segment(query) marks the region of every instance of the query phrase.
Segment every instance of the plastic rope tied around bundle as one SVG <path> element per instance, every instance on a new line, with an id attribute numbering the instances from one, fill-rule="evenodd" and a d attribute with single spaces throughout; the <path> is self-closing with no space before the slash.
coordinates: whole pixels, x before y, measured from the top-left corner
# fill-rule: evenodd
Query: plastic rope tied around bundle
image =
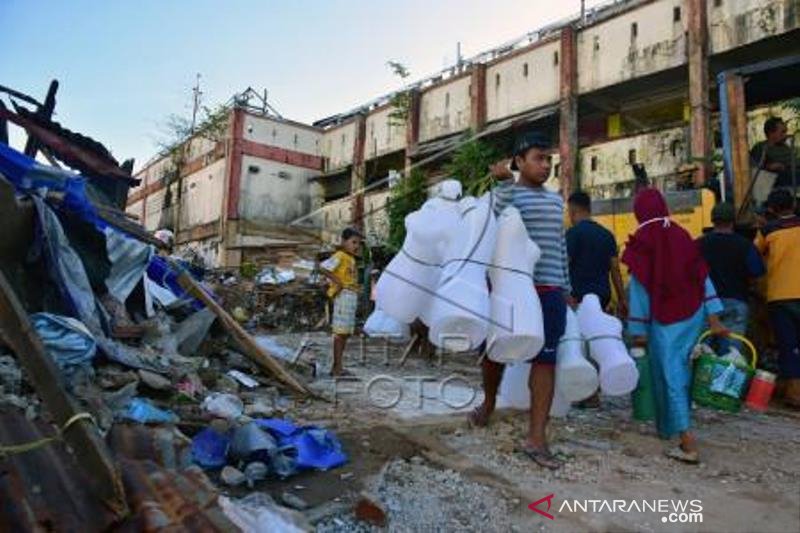
<path id="1" fill-rule="evenodd" d="M 491 322 L 488 340 L 488 357 L 492 360 L 503 363 L 508 363 L 531 359 L 538 354 L 544 344 L 543 319 L 541 305 L 533 284 L 532 273 L 541 253 L 539 247 L 530 239 L 517 209 L 510 205 L 503 211 L 498 219 L 496 244 L 489 269 L 489 276 L 491 283 Z"/>
<path id="2" fill-rule="evenodd" d="M 565 332 L 560 341 L 557 351 L 556 376 L 556 387 L 566 399 L 572 402 L 577 402 L 589 397 L 598 389 L 599 379 L 597 370 L 586 358 L 585 342 L 581 335 L 577 317 L 574 311 L 568 307 L 566 314 L 566 323 Z"/>
<path id="3" fill-rule="evenodd" d="M 83 323 L 73 318 L 47 313 L 36 313 L 30 316 L 31 321 L 47 352 L 56 363 L 63 375 L 68 378 L 81 367 L 90 368 L 92 360 L 96 353 L 96 342 L 93 336 Z"/>
<path id="4" fill-rule="evenodd" d="M 377 305 L 375 309 L 369 316 L 363 328 L 366 335 L 377 338 L 386 339 L 392 343 L 406 343 L 410 338 L 410 326 L 395 319 L 381 310 Z"/>
<path id="5" fill-rule="evenodd" d="M 531 394 L 529 386 L 529 378 L 531 370 L 531 362 L 520 362 L 506 365 L 500 387 L 498 407 L 525 410 L 530 408 L 530 400 Z M 549 414 L 554 417 L 566 417 L 571 407 L 571 403 L 556 386 Z"/>
<path id="6" fill-rule="evenodd" d="M 622 339 L 622 323 L 614 317 L 603 312 L 598 297 L 592 293 L 583 297 L 577 313 L 579 327 L 582 334 L 589 344 L 590 357 L 599 365 L 599 372 L 600 388 L 604 394 L 615 396 L 628 394 L 636 388 L 639 376 L 635 362 L 630 356 Z"/>
<path id="7" fill-rule="evenodd" d="M 429 340 L 436 346 L 455 351 L 465 351 L 478 348 L 488 335 L 490 320 L 490 305 L 488 289 L 486 282 L 486 271 L 494 252 L 497 229 L 497 222 L 492 211 L 490 197 L 488 193 L 476 201 L 467 197 L 461 201 L 468 206 L 464 211 L 460 228 L 451 238 L 445 258 L 440 284 L 437 289 L 430 315 Z"/>
<path id="8" fill-rule="evenodd" d="M 449 240 L 457 230 L 460 219 L 457 203 L 445 198 L 431 198 L 420 209 L 406 216 L 405 225 L 407 233 L 402 248 L 385 268 L 376 285 L 376 303 L 385 312 L 400 322 L 409 324 L 426 312 L 439 281 L 444 250 Z"/>

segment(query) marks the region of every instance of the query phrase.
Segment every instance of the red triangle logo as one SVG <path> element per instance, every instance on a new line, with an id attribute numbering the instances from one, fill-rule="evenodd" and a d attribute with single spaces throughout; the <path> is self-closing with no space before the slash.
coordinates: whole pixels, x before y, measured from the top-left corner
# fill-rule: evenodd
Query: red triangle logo
<path id="1" fill-rule="evenodd" d="M 545 511 L 538 508 L 539 505 L 546 501 L 547 503 L 547 511 L 549 511 L 551 507 L 554 494 L 551 494 L 547 496 L 530 504 L 529 504 L 528 508 L 533 511 L 538 513 L 554 521 L 554 516 Z"/>

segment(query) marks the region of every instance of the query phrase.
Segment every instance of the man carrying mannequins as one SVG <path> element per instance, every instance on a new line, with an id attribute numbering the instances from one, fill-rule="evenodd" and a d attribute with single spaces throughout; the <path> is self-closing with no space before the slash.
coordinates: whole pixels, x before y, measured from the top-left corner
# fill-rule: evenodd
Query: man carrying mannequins
<path id="1" fill-rule="evenodd" d="M 551 144 L 545 136 L 535 132 L 529 132 L 517 139 L 513 158 L 508 165 L 500 164 L 493 166 L 492 173 L 499 179 L 513 178 L 515 170 L 519 172 L 519 179 L 504 182 L 493 189 L 495 214 L 499 215 L 509 204 L 518 209 L 529 236 L 540 248 L 541 256 L 533 271 L 533 281 L 541 303 L 544 323 L 545 343 L 539 354 L 531 354 L 532 363 L 529 381 L 531 400 L 529 431 L 520 450 L 542 467 L 556 470 L 562 464 L 549 450 L 546 439 L 546 428 L 554 391 L 556 350 L 564 331 L 567 300 L 571 292 L 569 281 L 567 252 L 564 234 L 564 202 L 560 195 L 542 188 L 549 177 L 551 168 Z M 496 398 L 503 375 L 504 365 L 484 357 L 482 361 L 482 373 L 485 396 L 483 404 L 470 413 L 468 421 L 473 426 L 486 426 L 495 407 Z"/>

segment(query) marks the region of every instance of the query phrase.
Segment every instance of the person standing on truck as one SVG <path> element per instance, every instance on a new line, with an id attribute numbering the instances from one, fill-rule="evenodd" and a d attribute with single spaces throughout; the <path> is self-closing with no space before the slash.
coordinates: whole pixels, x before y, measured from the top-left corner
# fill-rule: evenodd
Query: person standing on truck
<path id="1" fill-rule="evenodd" d="M 750 284 L 754 279 L 764 275 L 766 271 L 763 260 L 752 242 L 734 231 L 735 208 L 731 203 L 719 203 L 712 208 L 711 216 L 714 227 L 712 231 L 698 239 L 701 252 L 710 270 L 709 275 L 723 304 L 724 310 L 720 315 L 721 319 L 731 331 L 740 335 L 745 335 L 749 316 L 748 297 Z"/>
<path id="2" fill-rule="evenodd" d="M 791 192 L 785 189 L 772 191 L 767 199 L 768 207 L 776 218 L 765 225 L 756 236 L 755 245 L 766 260 L 767 302 L 770 320 L 779 350 L 779 391 L 783 394 L 784 404 L 795 409 L 800 409 L 800 218 L 795 213 L 795 200 Z"/>
<path id="3" fill-rule="evenodd" d="M 782 118 L 772 116 L 765 121 L 764 128 L 765 140 L 758 143 L 751 149 L 750 156 L 753 164 L 764 170 L 775 173 L 777 176 L 772 188 L 782 188 L 793 187 L 792 166 L 792 160 L 797 157 L 792 148 L 787 143 L 787 127 Z"/>

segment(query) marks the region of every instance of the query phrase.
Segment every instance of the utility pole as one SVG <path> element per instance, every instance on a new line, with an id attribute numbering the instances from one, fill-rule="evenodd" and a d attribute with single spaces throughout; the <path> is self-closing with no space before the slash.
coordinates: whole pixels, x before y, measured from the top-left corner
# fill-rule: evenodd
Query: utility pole
<path id="1" fill-rule="evenodd" d="M 200 89 L 200 84 L 201 74 L 197 72 L 196 77 L 196 84 L 192 91 L 193 91 L 193 106 L 191 128 L 191 133 L 193 134 L 195 130 L 197 113 L 199 108 L 200 103 L 200 99 L 203 94 Z"/>

